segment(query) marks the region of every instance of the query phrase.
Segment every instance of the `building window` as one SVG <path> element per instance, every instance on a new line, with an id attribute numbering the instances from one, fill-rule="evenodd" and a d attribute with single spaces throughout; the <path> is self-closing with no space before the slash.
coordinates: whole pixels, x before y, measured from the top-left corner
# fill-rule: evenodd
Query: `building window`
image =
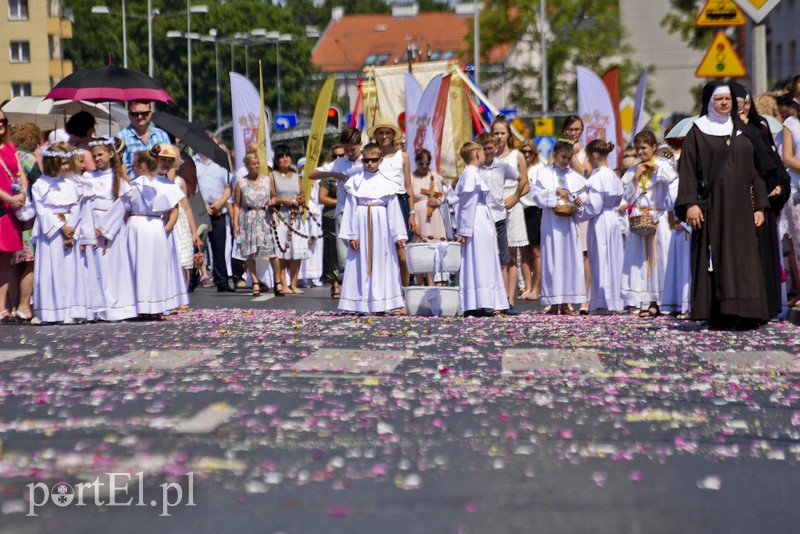
<path id="1" fill-rule="evenodd" d="M 32 96 L 31 83 L 29 82 L 11 82 L 11 94 L 12 98 L 23 96 Z"/>
<path id="2" fill-rule="evenodd" d="M 10 61 L 13 63 L 30 63 L 30 49 L 29 42 L 25 41 L 10 41 Z"/>
<path id="3" fill-rule="evenodd" d="M 28 0 L 9 0 L 8 4 L 9 8 L 9 20 L 28 20 Z"/>

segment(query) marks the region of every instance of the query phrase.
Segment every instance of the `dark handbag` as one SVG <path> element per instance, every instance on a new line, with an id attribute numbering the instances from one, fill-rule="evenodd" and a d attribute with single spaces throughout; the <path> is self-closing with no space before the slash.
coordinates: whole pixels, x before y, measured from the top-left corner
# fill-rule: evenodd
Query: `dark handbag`
<path id="1" fill-rule="evenodd" d="M 196 193 L 188 197 L 189 205 L 193 215 L 198 234 L 199 235 L 211 230 L 211 220 L 207 210 L 206 203 L 198 188 Z"/>

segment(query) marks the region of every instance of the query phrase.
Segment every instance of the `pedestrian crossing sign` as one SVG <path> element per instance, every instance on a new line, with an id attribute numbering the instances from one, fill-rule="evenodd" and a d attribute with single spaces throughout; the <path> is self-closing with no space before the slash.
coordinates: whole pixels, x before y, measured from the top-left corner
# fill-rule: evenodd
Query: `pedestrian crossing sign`
<path id="1" fill-rule="evenodd" d="M 742 26 L 746 24 L 746 19 L 741 9 L 731 0 L 707 0 L 704 7 L 700 12 L 696 20 L 696 26 L 701 27 L 734 26 Z"/>
<path id="2" fill-rule="evenodd" d="M 746 69 L 730 41 L 723 31 L 718 31 L 704 57 L 697 69 L 695 75 L 700 78 L 711 78 L 742 77 L 746 76 Z"/>

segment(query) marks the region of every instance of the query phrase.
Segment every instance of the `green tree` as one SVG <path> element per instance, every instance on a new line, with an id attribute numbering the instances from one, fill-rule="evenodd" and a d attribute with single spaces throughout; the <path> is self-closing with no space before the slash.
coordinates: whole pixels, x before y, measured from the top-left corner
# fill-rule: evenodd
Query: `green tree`
<path id="1" fill-rule="evenodd" d="M 620 94 L 634 93 L 642 67 L 633 63 L 628 57 L 631 48 L 623 43 L 625 32 L 621 22 L 618 1 L 600 2 L 588 0 L 561 0 L 547 3 L 547 51 L 548 109 L 558 113 L 574 110 L 576 90 L 574 76 L 565 76 L 564 73 L 573 72 L 576 65 L 586 66 L 600 75 L 613 66 L 620 66 Z M 491 0 L 480 14 L 480 51 L 485 62 L 487 52 L 495 46 L 520 43 L 538 49 L 543 25 L 540 19 L 540 0 Z M 521 67 L 509 67 L 502 78 L 481 80 L 482 84 L 492 87 L 505 83 L 511 84 L 510 97 L 522 112 L 538 112 L 542 106 L 540 90 L 541 65 L 528 65 Z M 472 48 L 473 32 L 469 31 L 469 41 Z M 649 102 L 653 107 L 658 102 Z"/>
<path id="2" fill-rule="evenodd" d="M 309 96 L 316 93 L 319 85 L 312 80 L 313 67 L 309 57 L 314 42 L 306 37 L 306 23 L 315 21 L 314 15 L 304 19 L 295 17 L 295 11 L 301 8 L 292 1 L 287 7 L 276 6 L 270 1 L 252 0 L 202 1 L 194 3 L 209 5 L 209 13 L 192 15 L 192 32 L 205 37 L 215 28 L 219 39 L 219 69 L 221 85 L 223 122 L 230 120 L 231 111 L 229 71 L 246 73 L 245 57 L 249 58 L 249 77 L 258 88 L 258 61 L 262 60 L 265 101 L 273 110 L 277 110 L 277 52 L 275 43 L 252 44 L 247 51 L 233 36 L 259 28 L 291 34 L 295 39 L 279 44 L 282 106 L 284 110 L 301 110 L 308 107 Z M 177 106 L 167 106 L 166 110 L 186 117 L 188 105 L 187 78 L 187 39 L 171 39 L 166 37 L 168 31 L 187 31 L 186 0 L 156 0 L 152 3 L 161 13 L 153 21 L 154 77 L 176 100 Z M 67 53 L 76 70 L 106 65 L 110 54 L 115 64 L 123 65 L 122 17 L 92 14 L 90 8 L 103 0 L 66 0 L 66 5 L 74 14 L 73 38 L 67 44 Z M 216 68 L 214 43 L 192 40 L 193 109 L 194 121 L 216 128 Z M 128 68 L 148 72 L 148 48 L 145 0 L 127 0 L 128 14 Z M 121 9 L 118 0 L 105 0 L 110 9 Z"/>

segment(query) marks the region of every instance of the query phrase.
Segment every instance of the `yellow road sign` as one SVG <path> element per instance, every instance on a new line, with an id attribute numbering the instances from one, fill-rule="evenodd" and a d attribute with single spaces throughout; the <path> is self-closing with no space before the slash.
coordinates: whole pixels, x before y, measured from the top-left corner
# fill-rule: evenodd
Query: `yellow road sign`
<path id="1" fill-rule="evenodd" d="M 535 134 L 537 137 L 546 136 L 554 136 L 554 121 L 552 117 L 541 117 L 534 120 Z"/>
<path id="2" fill-rule="evenodd" d="M 728 26 L 742 26 L 746 24 L 746 19 L 743 12 L 739 8 L 732 0 L 707 0 L 705 5 L 699 14 L 696 20 L 696 26 L 703 27 Z"/>
<path id="3" fill-rule="evenodd" d="M 712 43 L 696 71 L 696 76 L 701 78 L 706 77 L 718 78 L 731 77 L 742 77 L 746 75 L 747 70 L 735 51 L 731 42 L 726 36 L 723 31 L 718 31 Z"/>

